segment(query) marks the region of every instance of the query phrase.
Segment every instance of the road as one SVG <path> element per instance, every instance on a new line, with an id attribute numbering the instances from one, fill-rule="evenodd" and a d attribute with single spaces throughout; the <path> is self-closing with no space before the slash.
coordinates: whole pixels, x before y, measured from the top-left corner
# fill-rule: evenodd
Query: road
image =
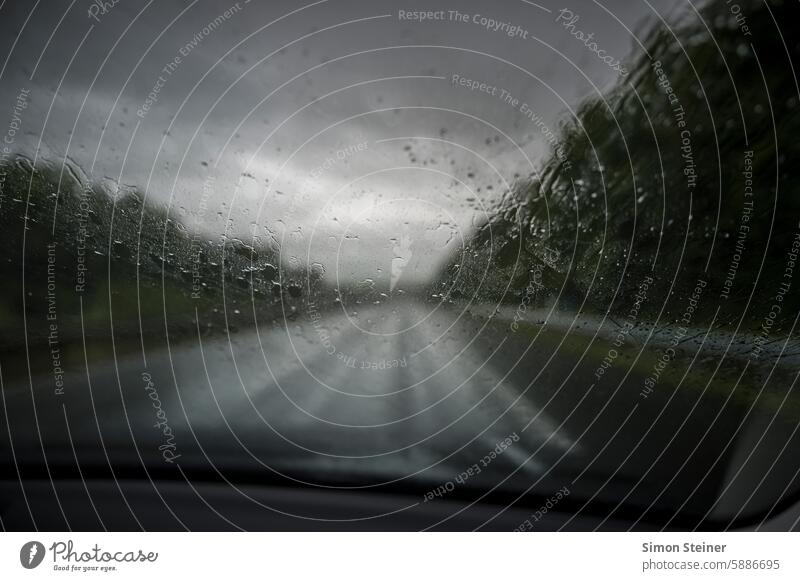
<path id="1" fill-rule="evenodd" d="M 718 421 L 713 418 L 725 405 L 726 394 L 694 392 L 663 381 L 647 399 L 640 396 L 649 368 L 630 364 L 641 346 L 604 369 L 600 380 L 595 375 L 611 343 L 599 339 L 588 350 L 589 336 L 576 341 L 563 331 L 531 326 L 513 333 L 507 322 L 411 299 L 391 299 L 385 304 L 322 310 L 307 304 L 286 323 L 247 328 L 229 336 L 199 338 L 142 354 L 90 361 L 88 378 L 84 368 L 69 371 L 64 396 L 53 396 L 52 379 L 45 373 L 38 373 L 32 385 L 6 385 L 5 398 L 16 447 L 36 449 L 40 432 L 50 460 L 72 440 L 83 458 L 99 452 L 134 455 L 147 464 L 190 466 L 201 461 L 220 467 L 235 464 L 312 483 L 348 483 L 354 486 L 410 482 L 434 489 L 443 483 L 487 489 L 499 484 L 509 491 L 567 486 L 618 499 L 622 490 L 634 490 L 633 498 L 645 503 L 674 481 L 662 501 L 684 502 L 687 492 L 699 485 L 698 502 L 705 502 L 718 488 L 726 470 L 719 455 L 731 456 L 733 448 L 727 448 L 744 413 L 730 406 Z M 688 469 L 675 472 L 689 456 Z M 30 403 L 34 392 L 36 416 Z"/>

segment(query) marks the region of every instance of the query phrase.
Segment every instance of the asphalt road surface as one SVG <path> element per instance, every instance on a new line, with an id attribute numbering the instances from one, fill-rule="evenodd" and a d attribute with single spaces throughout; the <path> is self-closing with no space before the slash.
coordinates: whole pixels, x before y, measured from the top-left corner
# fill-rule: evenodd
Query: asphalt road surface
<path id="1" fill-rule="evenodd" d="M 215 469 L 233 465 L 270 476 L 285 475 L 306 483 L 369 487 L 384 484 L 411 485 L 423 494 L 449 482 L 456 488 L 540 492 L 567 486 L 592 498 L 627 499 L 642 504 L 695 502 L 704 507 L 725 481 L 726 466 L 734 455 L 745 411 L 732 404 L 729 395 L 662 380 L 646 399 L 640 395 L 650 370 L 634 358 L 653 356 L 638 343 L 596 375 L 611 346 L 611 341 L 567 333 L 567 329 L 526 325 L 513 332 L 508 321 L 406 298 L 375 305 L 322 310 L 307 304 L 283 323 L 188 341 L 162 349 L 101 360 L 68 371 L 63 395 L 55 395 L 50 373 L 35 373 L 33 381 L 5 384 L 4 401 L 15 449 L 45 456 L 48 462 L 74 453 L 84 462 L 124 459 L 162 467 L 205 465 Z"/>

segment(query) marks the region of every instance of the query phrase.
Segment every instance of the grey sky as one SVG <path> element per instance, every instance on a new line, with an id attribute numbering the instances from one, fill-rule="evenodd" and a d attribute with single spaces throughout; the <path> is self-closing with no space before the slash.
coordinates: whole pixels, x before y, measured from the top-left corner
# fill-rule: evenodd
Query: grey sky
<path id="1" fill-rule="evenodd" d="M 343 277 L 388 277 L 399 237 L 406 233 L 416 244 L 405 277 L 425 279 L 460 243 L 517 175 L 529 175 L 549 149 L 544 128 L 556 133 L 559 120 L 584 97 L 612 85 L 618 74 L 556 20 L 562 7 L 579 16 L 572 29 L 592 33 L 599 48 L 624 62 L 636 45 L 626 27 L 638 31 L 644 18 L 656 18 L 645 2 L 572 0 L 565 4 L 544 0 L 536 5 L 522 1 L 425 3 L 425 10 L 443 12 L 445 19 L 417 23 L 398 14 L 422 9 L 419 5 L 384 1 L 295 3 L 261 2 L 153 2 L 121 0 L 104 14 L 88 2 L 41 2 L 23 30 L 30 3 L 6 3 L 0 21 L 5 54 L 16 44 L 0 81 L 0 100 L 9 114 L 19 89 L 31 88 L 30 105 L 23 118 L 24 133 L 14 143 L 15 150 L 58 164 L 66 157 L 96 179 L 112 178 L 143 190 L 193 224 L 202 205 L 208 206 L 200 221 L 204 232 L 277 240 L 285 261 L 337 264 Z M 452 81 L 454 75 L 477 82 L 475 91 Z M 663 14 L 672 14 L 677 2 L 658 2 Z M 538 126 L 521 112 L 523 102 L 542 124 Z M 513 36 L 503 33 L 512 25 L 519 31 Z M 484 19 L 497 21 L 496 31 Z"/>

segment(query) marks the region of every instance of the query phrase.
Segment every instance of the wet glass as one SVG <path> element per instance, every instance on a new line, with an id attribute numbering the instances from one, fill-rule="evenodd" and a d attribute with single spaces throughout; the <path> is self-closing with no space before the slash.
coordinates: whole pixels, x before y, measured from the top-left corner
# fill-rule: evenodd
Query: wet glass
<path id="1" fill-rule="evenodd" d="M 762 2 L 638 5 L 616 0 L 561 8 L 549 2 L 448 3 L 423 11 L 386 2 L 249 3 L 54 3 L 34 8 L 18 1 L 0 7 L 1 51 L 8 58 L 0 71 L 0 230 L 3 240 L 0 363 L 2 398 L 0 453 L 7 474 L 58 479 L 96 474 L 188 482 L 209 480 L 405 494 L 408 509 L 448 497 L 498 506 L 539 506 L 558 493 L 559 511 L 650 526 L 721 527 L 761 520 L 797 498 L 798 426 L 800 200 L 793 175 L 799 128 L 796 2 Z"/>

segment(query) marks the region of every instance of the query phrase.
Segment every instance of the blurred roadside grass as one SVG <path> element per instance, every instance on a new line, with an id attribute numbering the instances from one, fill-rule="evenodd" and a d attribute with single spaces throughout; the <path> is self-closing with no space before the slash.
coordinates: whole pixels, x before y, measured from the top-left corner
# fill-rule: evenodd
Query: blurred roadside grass
<path id="1" fill-rule="evenodd" d="M 755 404 L 759 411 L 774 412 L 780 410 L 782 420 L 795 423 L 800 411 L 800 397 L 790 394 L 784 403 L 784 398 L 796 375 L 791 369 L 777 365 L 769 377 L 773 362 L 765 362 L 760 366 L 750 366 L 737 386 L 736 382 L 745 368 L 745 359 L 729 355 L 717 369 L 720 357 L 701 353 L 695 358 L 695 351 L 678 349 L 675 356 L 661 371 L 654 389 L 660 398 L 669 397 L 677 387 L 679 397 L 697 398 L 703 392 L 709 397 L 724 400 L 731 394 L 731 404 L 746 409 Z M 613 346 L 612 340 L 599 336 L 593 340 L 591 334 L 574 330 L 569 333 L 526 321 L 521 321 L 517 333 L 529 343 L 536 337 L 536 343 L 547 349 L 559 349 L 558 353 L 576 361 L 583 356 L 582 366 L 588 369 L 597 368 Z M 663 353 L 663 349 L 648 346 L 643 348 L 642 342 L 629 340 L 621 347 L 617 348 L 619 355 L 614 361 L 614 366 L 624 372 L 631 371 L 625 383 L 639 390 L 644 387 L 644 380 L 651 376 Z M 595 389 L 598 393 L 610 396 L 618 383 L 600 379 Z M 494 318 L 490 323 L 502 332 L 508 328 L 508 322 Z M 590 371 L 588 378 L 586 373 L 576 374 L 576 380 L 588 385 L 594 379 Z"/>

